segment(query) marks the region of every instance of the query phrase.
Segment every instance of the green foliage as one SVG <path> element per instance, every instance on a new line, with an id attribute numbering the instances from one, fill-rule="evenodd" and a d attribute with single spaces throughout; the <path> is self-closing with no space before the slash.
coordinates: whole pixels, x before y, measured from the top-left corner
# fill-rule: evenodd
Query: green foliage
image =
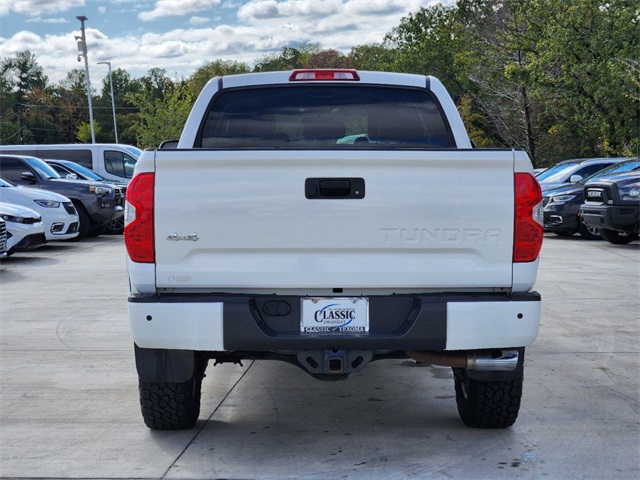
<path id="1" fill-rule="evenodd" d="M 470 94 L 464 94 L 458 106 L 458 110 L 467 129 L 470 138 L 478 148 L 490 148 L 495 147 L 495 139 L 490 136 L 486 117 L 480 113 L 474 105 L 474 101 Z"/>
<path id="2" fill-rule="evenodd" d="M 48 79 L 44 74 L 43 68 L 37 62 L 34 54 L 27 50 L 19 53 L 14 57 L 4 58 L 0 63 L 0 76 L 4 89 L 12 91 L 15 95 L 15 102 L 22 102 L 27 94 L 35 88 L 46 89 Z M 10 85 L 10 89 L 6 87 Z"/>
<path id="3" fill-rule="evenodd" d="M 537 22 L 536 55 L 530 57 L 527 68 L 538 88 L 538 99 L 546 104 L 547 131 L 560 139 L 569 136 L 578 136 L 584 145 L 580 153 L 587 156 L 604 155 L 627 155 L 638 151 L 640 134 L 638 130 L 638 72 L 629 67 L 638 59 L 640 44 L 637 3 L 625 0 L 585 0 L 569 3 L 559 0 L 528 0 L 528 5 L 517 4 L 521 10 L 527 6 L 535 12 Z"/>
<path id="4" fill-rule="evenodd" d="M 187 82 L 188 87 L 193 97 L 196 98 L 208 81 L 217 76 L 233 75 L 236 74 L 249 73 L 250 71 L 249 67 L 243 63 L 232 61 L 216 60 L 218 61 L 211 62 L 197 69 Z"/>
<path id="5" fill-rule="evenodd" d="M 414 14 L 402 19 L 400 24 L 385 39 L 386 43 L 394 48 L 395 57 L 390 66 L 395 71 L 428 75 L 432 75 L 440 79 L 456 101 L 473 87 L 467 78 L 474 60 L 469 48 L 470 39 L 467 30 L 460 20 L 458 9 L 437 4 L 431 7 L 424 7 Z"/>
<path id="6" fill-rule="evenodd" d="M 466 120 L 474 119 L 470 129 L 478 144 L 524 148 L 538 164 L 548 164 L 571 157 L 637 155 L 640 135 L 638 112 L 638 55 L 640 44 L 636 3 L 625 0 L 459 0 L 455 7 L 433 6 L 424 8 L 402 21 L 387 37 L 387 42 L 395 46 L 397 53 L 394 69 L 435 75 L 443 81 L 454 97 Z"/>
<path id="7" fill-rule="evenodd" d="M 76 136 L 79 143 L 92 143 L 91 125 L 88 121 L 87 123 L 83 123 L 79 124 L 77 129 Z M 94 133 L 96 137 L 101 133 L 101 129 L 100 125 L 94 120 L 93 124 L 94 126 Z"/>
<path id="8" fill-rule="evenodd" d="M 304 68 L 308 61 L 309 56 L 320 51 L 320 47 L 316 44 L 303 44 L 298 48 L 286 47 L 279 53 L 275 53 L 264 56 L 255 64 L 253 72 L 281 71 L 290 70 L 298 68 Z"/>
<path id="9" fill-rule="evenodd" d="M 187 85 L 180 84 L 174 86 L 161 97 L 154 98 L 142 93 L 134 94 L 129 97 L 130 102 L 139 109 L 139 124 L 135 127 L 136 143 L 141 148 L 157 148 L 164 140 L 175 140 L 179 138 L 194 101 L 191 93 Z"/>
<path id="10" fill-rule="evenodd" d="M 393 71 L 394 60 L 397 54 L 397 50 L 382 44 L 366 44 L 358 46 L 352 48 L 348 56 L 350 65 L 358 70 L 371 71 Z"/>
<path id="11" fill-rule="evenodd" d="M 350 58 L 335 50 L 331 49 L 322 50 L 317 44 L 304 44 L 297 48 L 284 47 L 281 52 L 265 56 L 259 61 L 254 68 L 255 72 L 276 71 L 283 71 L 295 69 L 330 68 L 352 68 L 352 64 Z"/>

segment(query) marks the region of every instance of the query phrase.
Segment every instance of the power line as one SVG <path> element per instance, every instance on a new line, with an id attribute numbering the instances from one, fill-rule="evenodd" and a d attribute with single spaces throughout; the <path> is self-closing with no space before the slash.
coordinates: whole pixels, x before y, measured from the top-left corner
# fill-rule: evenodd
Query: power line
<path id="1" fill-rule="evenodd" d="M 5 141 L 9 140 L 14 137 L 20 133 L 20 129 L 17 129 L 15 133 L 8 137 L 1 139 L 0 138 L 0 143 L 4 143 Z"/>
<path id="2" fill-rule="evenodd" d="M 46 108 L 69 109 L 88 109 L 88 107 L 82 106 L 71 106 L 49 105 L 38 105 L 24 104 L 25 107 L 32 108 Z M 139 107 L 120 107 L 116 106 L 116 110 L 139 110 Z M 96 109 L 111 109 L 111 107 L 94 107 L 94 111 Z"/>

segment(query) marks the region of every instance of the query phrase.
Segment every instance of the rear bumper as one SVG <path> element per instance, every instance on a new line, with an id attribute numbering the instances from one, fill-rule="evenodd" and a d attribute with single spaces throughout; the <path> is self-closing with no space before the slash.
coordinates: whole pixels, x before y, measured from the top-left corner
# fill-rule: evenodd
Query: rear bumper
<path id="1" fill-rule="evenodd" d="M 442 294 L 369 297 L 370 330 L 368 334 L 304 334 L 300 332 L 300 297 L 284 296 L 259 297 L 247 295 L 219 296 L 182 294 L 157 296 L 153 295 L 133 295 L 129 297 L 129 318 L 135 344 L 142 348 L 220 352 L 226 351 L 259 352 L 284 352 L 331 349 L 340 350 L 367 350 L 374 351 L 467 350 L 526 347 L 535 340 L 539 328 L 541 309 L 540 295 L 536 292 L 511 294 Z"/>

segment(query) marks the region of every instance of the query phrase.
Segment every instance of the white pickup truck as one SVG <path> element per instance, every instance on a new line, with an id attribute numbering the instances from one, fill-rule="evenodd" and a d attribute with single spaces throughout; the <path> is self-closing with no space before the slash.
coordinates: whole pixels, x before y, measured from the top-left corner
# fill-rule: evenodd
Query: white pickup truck
<path id="1" fill-rule="evenodd" d="M 347 70 L 297 70 L 213 78 L 203 89 L 190 114 L 176 148 L 143 151 L 126 195 L 125 235 L 130 290 L 128 300 L 144 422 L 151 429 L 190 429 L 198 419 L 202 380 L 209 359 L 216 363 L 271 359 L 287 361 L 321 380 L 341 380 L 375 360 L 412 358 L 421 362 L 452 367 L 458 408 L 462 421 L 470 427 L 497 428 L 512 426 L 518 414 L 522 392 L 524 351 L 537 337 L 542 301 L 534 286 L 543 234 L 540 187 L 532 174 L 532 165 L 524 151 L 474 149 L 453 102 L 439 80 L 427 76 Z"/>

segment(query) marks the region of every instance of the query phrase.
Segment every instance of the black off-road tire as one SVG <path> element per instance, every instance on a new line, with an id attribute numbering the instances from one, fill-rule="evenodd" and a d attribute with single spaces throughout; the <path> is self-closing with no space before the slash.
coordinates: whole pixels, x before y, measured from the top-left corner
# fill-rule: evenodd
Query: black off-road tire
<path id="1" fill-rule="evenodd" d="M 613 244 L 624 245 L 629 243 L 638 238 L 637 234 L 620 232 L 613 230 L 600 229 L 600 233 L 603 239 Z"/>
<path id="2" fill-rule="evenodd" d="M 139 392 L 142 415 L 147 428 L 161 430 L 174 430 L 189 429 L 194 426 L 199 416 L 200 406 L 202 377 L 196 375 L 190 381 L 183 383 L 156 383 L 139 380 Z"/>
<path id="3" fill-rule="evenodd" d="M 453 368 L 454 376 L 457 406 L 460 417 L 466 426 L 476 428 L 503 428 L 512 426 L 516 421 L 519 411 L 522 395 L 523 386 L 522 363 L 519 363 L 513 380 L 507 381 L 480 381 L 470 378 L 465 369 Z"/>

